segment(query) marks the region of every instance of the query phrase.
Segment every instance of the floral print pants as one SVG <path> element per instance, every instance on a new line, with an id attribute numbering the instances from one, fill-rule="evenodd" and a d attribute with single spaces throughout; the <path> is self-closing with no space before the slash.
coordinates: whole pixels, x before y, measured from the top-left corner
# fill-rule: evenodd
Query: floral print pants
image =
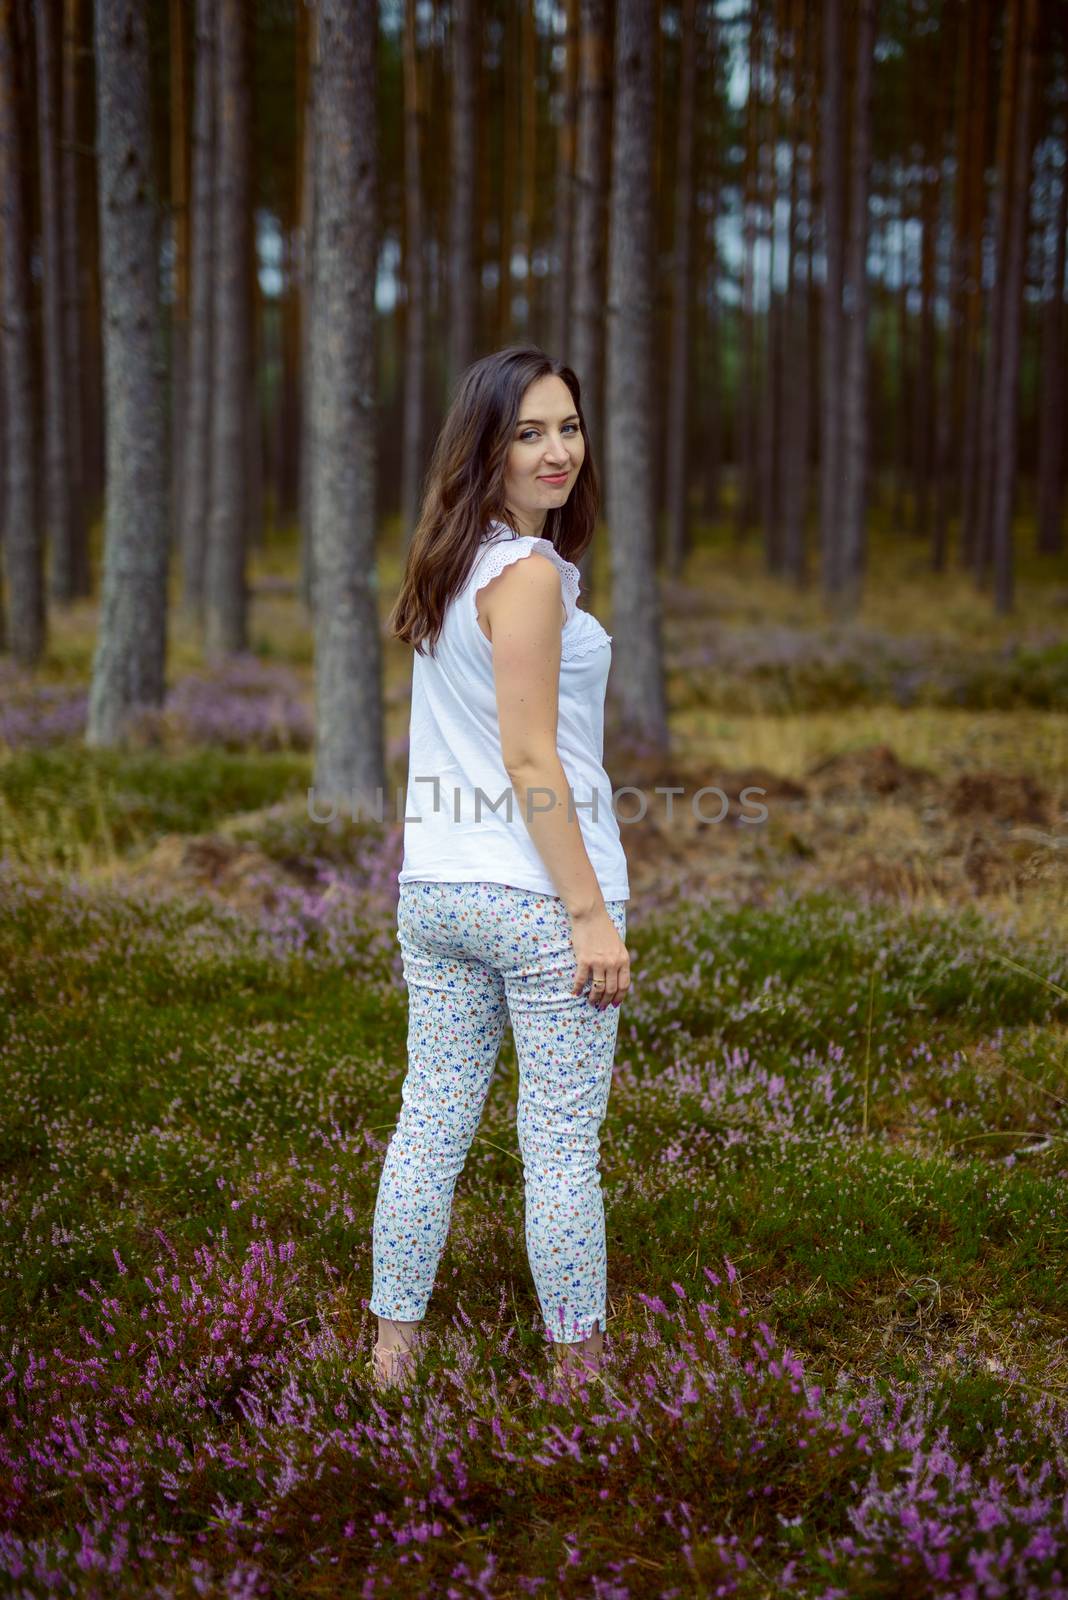
<path id="1" fill-rule="evenodd" d="M 407 881 L 400 883 L 397 932 L 409 994 L 408 1067 L 401 1089 L 402 1107 L 385 1156 L 374 1212 L 372 1314 L 407 1322 L 424 1318 L 450 1222 L 453 1191 L 482 1114 L 507 1020 L 511 1020 L 519 1069 L 517 1133 L 525 1176 L 525 1246 L 549 1339 L 575 1343 L 606 1323 L 606 1240 L 599 1167 L 599 1130 L 607 1109 L 620 1008 L 591 1005 L 587 987 L 572 995 L 576 972 L 570 917 L 560 897 L 493 882 Z M 609 901 L 606 910 L 625 939 L 625 901 Z"/>

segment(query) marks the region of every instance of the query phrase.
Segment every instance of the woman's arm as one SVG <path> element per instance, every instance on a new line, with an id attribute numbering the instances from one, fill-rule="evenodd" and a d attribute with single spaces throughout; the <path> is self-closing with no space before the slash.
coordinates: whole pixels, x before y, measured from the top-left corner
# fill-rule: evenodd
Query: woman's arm
<path id="1" fill-rule="evenodd" d="M 535 551 L 510 565 L 479 592 L 479 606 L 492 632 L 493 662 L 503 764 L 512 784 L 514 801 L 563 902 L 574 919 L 606 911 L 603 896 L 584 843 L 577 810 L 569 804 L 569 784 L 557 751 L 562 596 L 560 573 L 550 558 Z M 591 797 L 579 795 L 575 799 L 588 802 Z"/>

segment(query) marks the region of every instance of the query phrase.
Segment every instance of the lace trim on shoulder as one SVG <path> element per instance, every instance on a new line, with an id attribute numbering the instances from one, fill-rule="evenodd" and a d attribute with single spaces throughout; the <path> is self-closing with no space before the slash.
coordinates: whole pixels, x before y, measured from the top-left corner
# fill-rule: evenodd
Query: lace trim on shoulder
<path id="1" fill-rule="evenodd" d="M 590 629 L 572 643 L 565 636 L 562 655 L 564 659 L 574 659 L 588 654 L 611 643 L 612 637 L 599 624 L 597 629 Z"/>
<path id="2" fill-rule="evenodd" d="M 477 602 L 478 591 L 512 564 L 536 551 L 549 556 L 560 572 L 563 597 L 568 619 L 573 615 L 580 585 L 580 577 L 577 567 L 560 556 L 549 540 L 525 536 L 518 539 L 507 540 L 489 547 L 479 559 L 477 576 L 471 592 L 471 608 L 477 627 L 478 623 Z"/>

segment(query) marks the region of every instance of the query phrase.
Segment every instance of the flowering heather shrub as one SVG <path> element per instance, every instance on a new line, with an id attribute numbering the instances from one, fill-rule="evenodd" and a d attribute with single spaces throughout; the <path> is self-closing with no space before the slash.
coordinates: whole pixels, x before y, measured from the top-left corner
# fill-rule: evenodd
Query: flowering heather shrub
<path id="1" fill-rule="evenodd" d="M 237 750 L 310 749 L 314 727 L 298 675 L 287 667 L 246 655 L 234 657 L 216 671 L 185 675 L 170 686 L 160 713 L 145 713 L 140 722 L 146 739 L 165 732 L 185 743 Z M 17 749 L 84 737 L 89 699 L 86 688 L 40 684 L 27 674 L 8 674 L 8 683 L 0 679 L 0 744 Z"/>
<path id="2" fill-rule="evenodd" d="M 255 916 L 197 899 L 0 870 L 0 1040 L 5 1086 L 0 1232 L 9 1269 L 0 1281 L 0 1587 L 14 1595 L 516 1595 L 633 1597 L 707 1595 L 1056 1597 L 1068 1594 L 1068 1417 L 1062 1395 L 1066 1164 L 1055 1049 L 1066 1016 L 1064 954 L 1029 950 L 977 918 L 782 896 L 759 908 L 678 904 L 663 919 L 632 916 L 635 986 L 623 1012 L 602 1155 L 609 1247 L 610 1320 L 603 1377 L 573 1398 L 553 1387 L 524 1250 L 521 1171 L 514 1138 L 515 1053 L 507 1042 L 460 1185 L 414 1391 L 380 1396 L 370 1387 L 370 1229 L 378 1172 L 400 1098 L 406 1017 L 394 918 L 398 835 L 350 829 L 308 882 Z M 279 818 L 272 843 L 315 860 L 304 825 Z M 967 1320 L 980 1303 L 1002 1314 L 995 1369 L 988 1328 Z M 925 1320 L 923 1285 L 946 1315 Z M 1031 1156 L 1015 1129 L 1047 1146 Z"/>
<path id="3" fill-rule="evenodd" d="M 1010 642 L 998 651 L 970 648 L 959 639 L 939 640 L 926 636 L 901 637 L 858 626 L 815 631 L 762 622 L 758 627 L 703 621 L 696 626 L 680 620 L 672 625 L 666 650 L 667 667 L 675 682 L 674 704 L 729 710 L 797 711 L 888 702 L 905 707 L 914 705 L 1003 709 L 1028 706 L 1050 710 L 1068 708 L 1068 647 L 1058 634 L 1034 643 Z"/>
<path id="4" fill-rule="evenodd" d="M 117 1289 L 90 1283 L 77 1338 L 45 1350 L 18 1338 L 0 1374 L 9 1423 L 0 1444 L 5 1484 L 0 1566 L 18 1593 L 191 1593 L 271 1594 L 282 1569 L 294 1593 L 533 1593 L 619 1595 L 746 1594 L 757 1576 L 796 1594 L 1063 1595 L 1065 1409 L 1023 1398 L 994 1409 L 997 1424 L 972 1463 L 958 1458 L 938 1420 L 938 1394 L 926 1386 L 840 1379 L 829 1392 L 807 1378 L 803 1362 L 743 1303 L 735 1267 L 703 1272 L 712 1295 L 695 1301 L 675 1282 L 672 1306 L 645 1294 L 631 1327 L 611 1342 L 601 1380 L 572 1400 L 521 1362 L 515 1398 L 499 1384 L 508 1333 L 478 1331 L 461 1310 L 434 1356 L 423 1356 L 417 1394 L 380 1401 L 325 1303 L 302 1293 L 300 1254 L 292 1242 L 254 1241 L 240 1260 L 224 1239 L 184 1263 L 162 1235 L 163 1250 L 140 1279 L 116 1251 Z M 537 1551 L 538 1578 L 516 1561 L 525 1545 Z"/>
<path id="5" fill-rule="evenodd" d="M 49 744 L 83 737 L 87 721 L 88 694 L 87 690 L 59 685 L 34 685 L 31 691 L 24 687 L 0 698 L 0 744 L 16 749 Z"/>

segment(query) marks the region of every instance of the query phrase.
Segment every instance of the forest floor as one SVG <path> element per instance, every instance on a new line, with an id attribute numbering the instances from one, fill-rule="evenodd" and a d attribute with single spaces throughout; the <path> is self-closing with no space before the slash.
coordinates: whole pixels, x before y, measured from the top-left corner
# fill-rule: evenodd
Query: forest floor
<path id="1" fill-rule="evenodd" d="M 518 1073 L 510 1034 L 458 1189 L 414 1392 L 378 1397 L 369 1386 L 371 1213 L 405 1063 L 406 1001 L 394 928 L 400 827 L 309 820 L 311 643 L 285 543 L 256 557 L 251 655 L 219 675 L 202 672 L 192 631 L 175 627 L 168 704 L 133 750 L 89 753 L 81 742 L 96 606 L 74 607 L 39 673 L 0 676 L 0 1033 L 5 1075 L 0 1233 L 12 1270 L 0 1283 L 0 1360 L 5 1398 L 0 1568 L 24 1593 L 457 1595 L 1051 1595 L 1068 1593 L 1068 959 L 1067 581 L 1050 563 L 1021 571 L 1017 616 L 998 620 L 964 577 L 928 575 L 916 544 L 877 546 L 865 609 L 844 629 L 761 572 L 755 553 L 712 544 L 664 594 L 672 757 L 624 757 L 609 717 L 605 762 L 614 784 L 646 787 L 650 815 L 621 829 L 632 877 L 627 941 L 634 957 L 601 1153 L 610 1257 L 605 1377 L 574 1398 L 553 1388 L 524 1247 L 522 1169 L 513 1125 Z M 405 777 L 409 655 L 384 644 L 390 777 Z M 732 802 L 721 824 L 694 818 L 689 796 L 717 784 Z M 744 784 L 762 788 L 767 820 L 747 824 L 737 798 Z M 685 788 L 669 826 L 656 784 Z M 396 560 L 385 559 L 381 593 L 396 589 Z"/>

